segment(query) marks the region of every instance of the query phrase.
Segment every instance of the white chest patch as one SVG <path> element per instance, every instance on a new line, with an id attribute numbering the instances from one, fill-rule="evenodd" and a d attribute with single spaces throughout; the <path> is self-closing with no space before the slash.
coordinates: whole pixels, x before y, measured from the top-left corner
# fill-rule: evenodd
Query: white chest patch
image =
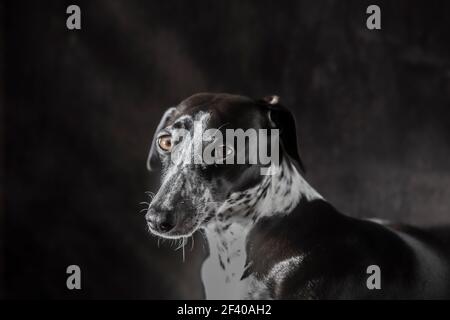
<path id="1" fill-rule="evenodd" d="M 247 281 L 241 279 L 245 269 L 246 257 L 245 241 L 249 230 L 237 223 L 234 223 L 228 227 L 226 231 L 220 230 L 220 225 L 216 225 L 208 226 L 205 231 L 209 246 L 210 254 L 203 264 L 201 276 L 205 288 L 206 298 L 214 300 L 221 299 L 241 299 L 245 296 L 247 285 Z"/>

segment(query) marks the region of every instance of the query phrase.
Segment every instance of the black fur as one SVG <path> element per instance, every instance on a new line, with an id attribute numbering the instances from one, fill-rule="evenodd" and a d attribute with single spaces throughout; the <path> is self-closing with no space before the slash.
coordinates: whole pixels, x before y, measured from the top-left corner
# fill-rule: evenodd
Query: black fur
<path id="1" fill-rule="evenodd" d="M 247 297 L 282 299 L 399 299 L 450 298 L 450 229 L 444 227 L 423 229 L 396 225 L 382 225 L 374 222 L 351 218 L 340 213 L 329 203 L 321 199 L 309 199 L 302 196 L 298 205 L 292 210 L 290 202 L 279 212 L 260 217 L 249 194 L 244 191 L 258 185 L 258 200 L 268 196 L 269 184 L 263 184 L 258 165 L 236 165 L 191 166 L 176 174 L 178 187 L 167 181 L 157 194 L 185 186 L 191 186 L 190 192 L 180 196 L 177 192 L 171 200 L 174 204 L 170 210 L 161 208 L 164 199 L 155 197 L 150 206 L 148 215 L 153 217 L 161 212 L 176 216 L 177 228 L 184 232 L 189 217 L 199 216 L 202 210 L 209 210 L 203 217 L 203 226 L 217 220 L 221 222 L 219 234 L 227 232 L 237 215 L 253 224 L 246 239 L 247 261 L 241 279 L 252 281 L 256 285 L 248 289 Z M 283 160 L 299 169 L 303 169 L 297 146 L 295 121 L 292 115 L 286 108 L 265 99 L 255 100 L 244 97 L 225 94 L 197 94 L 183 101 L 175 110 L 171 110 L 161 122 L 158 131 L 170 125 L 190 127 L 175 121 L 184 115 L 194 115 L 204 111 L 212 116 L 207 127 L 214 128 L 279 128 Z M 238 210 L 231 207 L 218 214 L 213 213 L 214 208 L 208 205 L 201 208 L 194 208 L 206 189 L 210 190 L 215 202 L 227 201 L 230 206 L 239 203 L 242 207 Z M 378 265 L 381 270 L 381 290 L 369 290 L 366 285 L 367 276 L 366 270 L 369 265 Z M 301 262 L 292 267 L 281 279 L 271 272 L 277 264 L 298 256 Z M 156 160 L 162 161 L 164 169 L 169 166 L 169 156 L 157 153 L 154 147 L 155 139 L 149 156 L 150 168 Z M 278 196 L 286 197 L 292 194 L 293 177 L 287 172 L 282 171 L 280 175 L 288 189 Z M 226 270 L 225 262 L 230 263 L 229 255 L 224 259 L 219 255 L 220 269 Z M 221 250 L 227 250 L 227 243 L 223 241 Z M 179 205 L 181 199 L 190 205 Z M 277 184 L 275 194 L 281 188 Z"/>

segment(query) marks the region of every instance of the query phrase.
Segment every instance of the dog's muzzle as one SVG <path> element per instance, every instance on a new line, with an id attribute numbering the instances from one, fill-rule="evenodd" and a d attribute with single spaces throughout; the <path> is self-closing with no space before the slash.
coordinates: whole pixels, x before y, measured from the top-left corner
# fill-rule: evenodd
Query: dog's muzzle
<path id="1" fill-rule="evenodd" d="M 178 200 L 173 208 L 167 208 L 157 203 L 152 203 L 149 208 L 145 216 L 149 228 L 152 233 L 156 235 L 168 238 L 177 238 L 189 236 L 197 229 L 202 219 L 195 207 L 188 200 Z"/>
<path id="2" fill-rule="evenodd" d="M 149 227 L 151 230 L 161 234 L 168 233 L 175 228 L 176 222 L 175 215 L 171 212 L 167 210 L 161 210 L 163 209 L 156 210 L 153 208 L 149 208 L 145 217 Z"/>

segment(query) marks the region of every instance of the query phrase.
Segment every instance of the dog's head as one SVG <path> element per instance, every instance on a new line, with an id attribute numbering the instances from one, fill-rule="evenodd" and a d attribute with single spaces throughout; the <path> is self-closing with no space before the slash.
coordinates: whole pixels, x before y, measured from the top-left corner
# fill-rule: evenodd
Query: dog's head
<path id="1" fill-rule="evenodd" d="M 151 233 L 168 238 L 176 238 L 189 236 L 201 226 L 206 224 L 220 212 L 226 211 L 230 220 L 234 216 L 238 216 L 240 209 L 250 208 L 261 194 L 262 190 L 257 194 L 250 193 L 266 178 L 261 173 L 261 168 L 267 167 L 267 163 L 263 163 L 259 157 L 253 158 L 254 153 L 260 152 L 260 148 L 272 150 L 271 146 L 279 141 L 280 162 L 285 156 L 298 167 L 302 167 L 297 148 L 295 122 L 291 113 L 278 103 L 278 97 L 272 96 L 257 100 L 235 95 L 202 93 L 192 96 L 166 111 L 154 135 L 147 163 L 148 170 L 162 169 L 160 188 L 151 201 L 146 217 Z M 258 134 L 267 132 L 267 140 L 258 135 L 256 140 L 252 142 L 249 128 Z M 244 135 L 242 145 L 236 135 L 229 139 L 230 130 Z M 278 129 L 277 139 L 270 129 Z"/>

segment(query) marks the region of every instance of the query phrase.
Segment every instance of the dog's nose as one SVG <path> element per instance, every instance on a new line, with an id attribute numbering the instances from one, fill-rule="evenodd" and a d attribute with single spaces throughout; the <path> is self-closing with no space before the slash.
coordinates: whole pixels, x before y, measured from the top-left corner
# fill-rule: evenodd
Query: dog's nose
<path id="1" fill-rule="evenodd" d="M 146 215 L 146 220 L 150 227 L 152 229 L 159 232 L 166 233 L 173 229 L 175 226 L 175 220 L 172 214 L 167 211 L 163 210 L 159 210 L 157 211 L 153 209 L 149 209 Z"/>

